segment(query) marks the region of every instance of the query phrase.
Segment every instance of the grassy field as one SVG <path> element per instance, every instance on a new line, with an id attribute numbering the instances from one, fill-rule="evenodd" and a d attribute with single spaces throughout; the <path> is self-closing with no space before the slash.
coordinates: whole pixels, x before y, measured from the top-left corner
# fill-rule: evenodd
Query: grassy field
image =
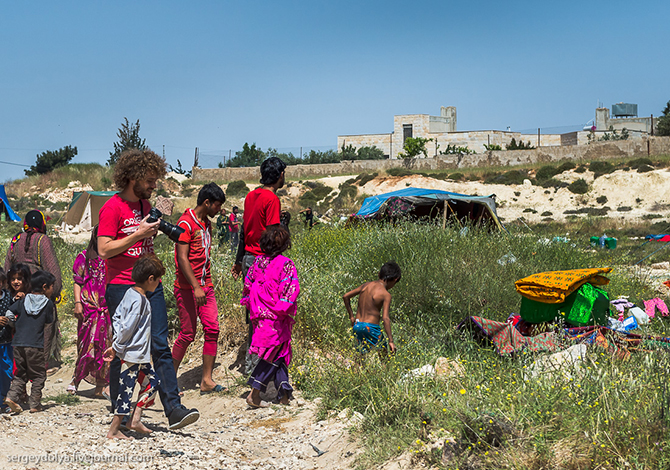
<path id="1" fill-rule="evenodd" d="M 361 438 L 367 450 L 358 461 L 360 468 L 374 468 L 398 454 L 411 453 L 415 462 L 439 466 L 444 439 L 454 439 L 454 456 L 448 468 L 582 469 L 587 468 L 670 468 L 670 458 L 663 452 L 669 441 L 666 387 L 669 362 L 664 351 L 635 351 L 627 361 L 616 359 L 593 348 L 581 368 L 567 376 L 560 374 L 532 378 L 528 372 L 537 356 L 529 353 L 501 359 L 492 348 L 475 342 L 467 332 L 457 332 L 455 326 L 470 314 L 502 322 L 511 312 L 518 312 L 521 298 L 515 291 L 513 281 L 536 272 L 587 267 L 614 267 L 607 290 L 611 296 L 628 295 L 634 303 L 656 296 L 645 277 L 636 275 L 629 266 L 663 245 L 632 238 L 669 230 L 667 221 L 648 220 L 641 224 L 627 224 L 600 216 L 578 220 L 529 226 L 518 221 L 508 226 L 509 233 L 491 233 L 470 227 L 466 232 L 450 226 L 445 230 L 427 223 L 351 228 L 320 226 L 306 232 L 298 221 L 292 224 L 293 248 L 286 254 L 296 262 L 302 288 L 294 336 L 295 352 L 290 374 L 296 386 L 309 398 L 321 397 L 321 416 L 346 409 L 363 414 Z M 394 258 L 403 270 L 403 279 L 393 290 L 392 319 L 398 354 L 384 360 L 373 353 L 363 360 L 356 351 L 341 297 L 347 290 L 375 278 L 382 263 Z M 228 275 L 233 260 L 227 247 L 213 249 L 213 271 L 222 327 L 222 348 L 238 347 L 244 339 L 243 313 L 238 305 L 242 286 Z M 72 344 L 76 335 L 72 318 L 72 263 L 80 248 L 54 240 L 63 273 L 65 297 L 59 308 L 65 344 Z M 170 324 L 175 334 L 178 326 L 171 286 L 175 277 L 173 244 L 163 235 L 156 240 L 156 250 L 168 269 L 164 281 Z M 449 379 L 407 378 L 408 371 L 430 364 L 442 356 L 463 370 Z M 620 240 L 616 251 L 592 250 L 588 237 L 605 233 Z M 669 319 L 659 317 L 641 331 L 666 336 L 670 332 Z M 0 231 L 0 250 L 7 249 L 8 239 L 20 229 L 19 224 L 6 223 Z M 668 260 L 669 252 L 662 249 L 641 264 Z M 100 168 L 100 180 L 109 176 Z M 554 240 L 558 235 L 570 241 Z"/>

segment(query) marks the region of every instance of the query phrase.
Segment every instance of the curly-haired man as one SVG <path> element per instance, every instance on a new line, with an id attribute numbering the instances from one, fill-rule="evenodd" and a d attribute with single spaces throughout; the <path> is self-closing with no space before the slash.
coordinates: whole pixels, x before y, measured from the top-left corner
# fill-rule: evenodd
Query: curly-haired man
<path id="1" fill-rule="evenodd" d="M 134 285 L 131 275 L 134 264 L 142 255 L 154 252 L 153 239 L 157 232 L 159 221 L 150 224 L 147 220 L 151 206 L 148 200 L 156 186 L 157 180 L 166 174 L 166 161 L 149 149 L 143 150 L 131 149 L 121 155 L 114 169 L 114 183 L 120 191 L 106 202 L 99 212 L 98 250 L 101 257 L 107 260 L 107 284 L 105 296 L 111 318 L 127 290 Z M 158 283 L 157 289 L 147 295 L 152 309 L 151 332 L 151 354 L 156 372 L 160 380 L 159 394 L 171 429 L 178 429 L 194 422 L 200 417 L 196 409 L 187 409 L 181 404 L 176 374 L 168 341 L 168 326 L 166 305 L 162 283 Z M 110 396 L 114 410 L 119 393 L 119 380 L 122 362 L 116 357 L 110 364 Z"/>

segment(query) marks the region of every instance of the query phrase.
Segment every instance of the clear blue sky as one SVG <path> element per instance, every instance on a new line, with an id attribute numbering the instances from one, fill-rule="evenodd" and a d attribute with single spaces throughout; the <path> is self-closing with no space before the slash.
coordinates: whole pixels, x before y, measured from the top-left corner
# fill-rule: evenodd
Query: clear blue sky
<path id="1" fill-rule="evenodd" d="M 1 110 L 0 115 L 0 161 L 31 165 L 39 152 L 71 145 L 79 147 L 77 162 L 105 162 L 124 116 L 141 122 L 141 135 L 158 154 L 164 147 L 169 164 L 178 160 L 190 167 L 196 145 L 205 156 L 239 149 L 246 142 L 288 151 L 303 146 L 335 146 L 337 135 L 391 132 L 393 115 L 417 113 L 438 114 L 440 106 L 458 106 L 458 129 L 524 129 L 584 124 L 593 117 L 598 100 L 607 107 L 621 101 L 639 104 L 639 115 L 659 114 L 670 97 L 667 44 L 670 2 L 653 0 L 645 2 L 615 1 L 552 2 L 506 1 L 234 1 L 59 1 L 4 2 L 0 9 Z M 23 168 L 0 163 L 1 180 L 23 176 Z"/>

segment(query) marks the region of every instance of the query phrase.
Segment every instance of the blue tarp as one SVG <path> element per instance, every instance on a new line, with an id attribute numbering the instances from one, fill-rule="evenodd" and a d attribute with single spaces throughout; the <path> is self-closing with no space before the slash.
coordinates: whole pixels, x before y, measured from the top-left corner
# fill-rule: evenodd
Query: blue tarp
<path id="1" fill-rule="evenodd" d="M 498 227 L 503 229 L 496 212 L 495 196 L 474 196 L 440 190 L 409 187 L 405 189 L 395 191 L 366 198 L 356 215 L 357 217 L 367 218 L 377 214 L 388 199 L 394 197 L 401 198 L 413 203 L 430 203 L 430 201 L 459 201 L 467 203 L 472 203 L 484 205 L 493 220 Z"/>
<path id="2" fill-rule="evenodd" d="M 9 220 L 19 222 L 22 220 L 13 210 L 10 206 L 7 197 L 5 190 L 4 185 L 0 185 L 0 197 L 4 204 L 6 212 L 9 216 Z"/>

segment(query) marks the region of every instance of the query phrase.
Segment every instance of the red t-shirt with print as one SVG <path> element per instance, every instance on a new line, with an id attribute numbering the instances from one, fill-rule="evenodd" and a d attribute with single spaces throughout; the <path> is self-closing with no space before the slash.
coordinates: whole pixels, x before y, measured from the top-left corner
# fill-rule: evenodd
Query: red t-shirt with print
<path id="1" fill-rule="evenodd" d="M 212 235 L 212 229 L 210 221 L 206 218 L 204 223 L 198 219 L 193 210 L 189 208 L 184 213 L 178 221 L 177 225 L 185 230 L 179 237 L 179 243 L 184 243 L 189 245 L 188 254 L 188 259 L 196 278 L 201 286 L 212 286 L 210 263 L 210 258 Z M 177 268 L 177 275 L 175 281 L 175 287 L 182 289 L 192 289 L 192 287 L 182 272 L 181 269 Z M 177 248 L 175 245 L 175 264 L 178 267 L 177 254 Z"/>
<path id="2" fill-rule="evenodd" d="M 98 236 L 106 236 L 116 240 L 122 239 L 134 233 L 138 228 L 142 219 L 148 214 L 151 207 L 149 201 L 143 200 L 132 202 L 124 200 L 117 193 L 108 200 L 99 211 L 99 219 Z M 154 253 L 153 238 L 150 237 L 137 242 L 125 251 L 107 260 L 107 284 L 134 284 L 131 275 L 134 264 L 143 254 Z"/>
<path id="3" fill-rule="evenodd" d="M 248 193 L 245 199 L 244 224 L 244 238 L 246 251 L 258 256 L 262 254 L 259 243 L 262 232 L 269 226 L 279 224 L 281 207 L 280 201 L 276 194 L 270 190 L 262 188 L 258 188 Z"/>
<path id="4" fill-rule="evenodd" d="M 230 228 L 230 232 L 233 233 L 238 233 L 239 231 L 239 224 L 237 224 L 238 220 L 238 218 L 237 214 L 233 213 L 232 212 L 229 216 Z"/>

